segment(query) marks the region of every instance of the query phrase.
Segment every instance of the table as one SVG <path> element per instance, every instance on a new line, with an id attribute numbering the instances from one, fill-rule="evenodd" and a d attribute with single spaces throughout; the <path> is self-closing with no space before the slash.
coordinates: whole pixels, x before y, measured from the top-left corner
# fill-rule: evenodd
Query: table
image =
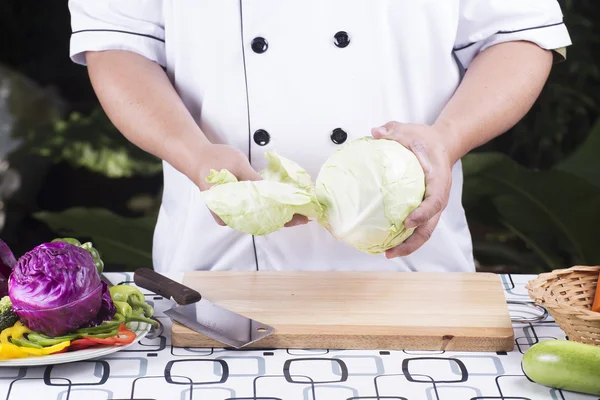
<path id="1" fill-rule="evenodd" d="M 170 341 L 170 319 L 161 313 L 173 304 L 168 300 L 142 289 L 165 327 L 163 335 L 151 340 L 143 339 L 132 347 L 104 358 L 50 366 L 19 368 L 0 368 L 0 399 L 14 400 L 34 399 L 81 400 L 126 399 L 237 400 L 448 400 L 530 400 L 547 399 L 570 400 L 598 399 L 598 397 L 547 388 L 529 381 L 521 370 L 522 355 L 532 345 L 543 340 L 564 339 L 565 335 L 551 317 L 535 323 L 514 322 L 516 348 L 511 353 L 482 353 L 429 351 L 388 351 L 384 349 L 368 351 L 267 349 L 243 350 L 172 348 Z M 524 286 L 533 275 L 501 275 L 507 299 L 530 301 Z M 530 316 L 538 311 L 526 306 L 510 304 L 511 317 Z M 110 282 L 133 284 L 131 273 L 107 273 Z M 182 275 L 169 275 L 180 282 Z"/>

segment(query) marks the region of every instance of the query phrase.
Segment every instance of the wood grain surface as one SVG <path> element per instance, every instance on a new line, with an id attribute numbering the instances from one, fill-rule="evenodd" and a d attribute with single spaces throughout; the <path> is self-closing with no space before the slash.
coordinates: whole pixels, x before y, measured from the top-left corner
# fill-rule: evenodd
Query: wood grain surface
<path id="1" fill-rule="evenodd" d="M 274 327 L 275 333 L 247 347 L 254 348 L 349 349 L 431 350 L 476 351 L 511 351 L 514 347 L 514 333 L 501 281 L 498 275 L 485 273 L 467 273 L 307 271 L 195 271 L 185 273 L 183 283 L 199 292 L 209 301 Z M 177 323 L 173 323 L 172 334 L 173 345 L 179 347 L 224 347 L 222 344 Z"/>

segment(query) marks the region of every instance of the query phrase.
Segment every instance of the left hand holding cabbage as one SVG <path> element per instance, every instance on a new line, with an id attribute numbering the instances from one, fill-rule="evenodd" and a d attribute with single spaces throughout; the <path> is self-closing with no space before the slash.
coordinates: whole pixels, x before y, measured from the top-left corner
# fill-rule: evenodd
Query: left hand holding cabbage
<path id="1" fill-rule="evenodd" d="M 405 220 L 422 202 L 425 190 L 424 174 L 419 162 L 412 152 L 395 141 L 381 140 L 366 137 L 351 141 L 338 149 L 322 166 L 317 179 L 317 196 L 326 211 L 319 222 L 336 238 L 366 253 L 377 254 L 384 252 L 402 243 L 414 233 L 415 227 L 405 227 Z"/>
<path id="2" fill-rule="evenodd" d="M 453 143 L 458 141 L 449 131 L 435 125 L 410 124 L 395 122 L 390 122 L 381 127 L 373 129 L 372 133 L 373 137 L 379 140 L 395 141 L 411 151 L 415 160 L 418 160 L 424 172 L 426 189 L 423 200 L 420 205 L 409 214 L 405 221 L 405 225 L 414 231 L 410 238 L 396 246 L 386 251 L 386 257 L 392 258 L 411 254 L 429 240 L 437 225 L 442 213 L 448 202 L 452 179 L 452 167 L 459 158 L 454 149 Z"/>

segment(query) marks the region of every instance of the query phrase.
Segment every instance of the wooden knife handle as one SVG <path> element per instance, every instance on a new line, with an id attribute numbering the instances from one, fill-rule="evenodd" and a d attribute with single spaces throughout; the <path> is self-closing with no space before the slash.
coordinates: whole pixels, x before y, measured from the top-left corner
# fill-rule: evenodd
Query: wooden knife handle
<path id="1" fill-rule="evenodd" d="M 138 286 L 158 294 L 168 299 L 172 297 L 178 304 L 183 305 L 193 303 L 199 301 L 202 297 L 198 292 L 165 276 L 160 274 L 152 269 L 148 268 L 138 268 L 134 274 L 134 283 Z"/>

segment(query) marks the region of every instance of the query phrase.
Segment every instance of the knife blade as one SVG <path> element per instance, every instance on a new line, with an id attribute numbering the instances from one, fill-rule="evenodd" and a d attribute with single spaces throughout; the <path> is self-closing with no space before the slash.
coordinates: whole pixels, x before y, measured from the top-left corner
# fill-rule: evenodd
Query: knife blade
<path id="1" fill-rule="evenodd" d="M 273 327 L 234 312 L 211 302 L 203 297 L 200 293 L 149 268 L 138 268 L 134 274 L 134 281 L 137 286 L 144 288 L 178 303 L 163 313 L 171 319 L 195 331 L 229 346 L 239 349 L 274 333 Z"/>

